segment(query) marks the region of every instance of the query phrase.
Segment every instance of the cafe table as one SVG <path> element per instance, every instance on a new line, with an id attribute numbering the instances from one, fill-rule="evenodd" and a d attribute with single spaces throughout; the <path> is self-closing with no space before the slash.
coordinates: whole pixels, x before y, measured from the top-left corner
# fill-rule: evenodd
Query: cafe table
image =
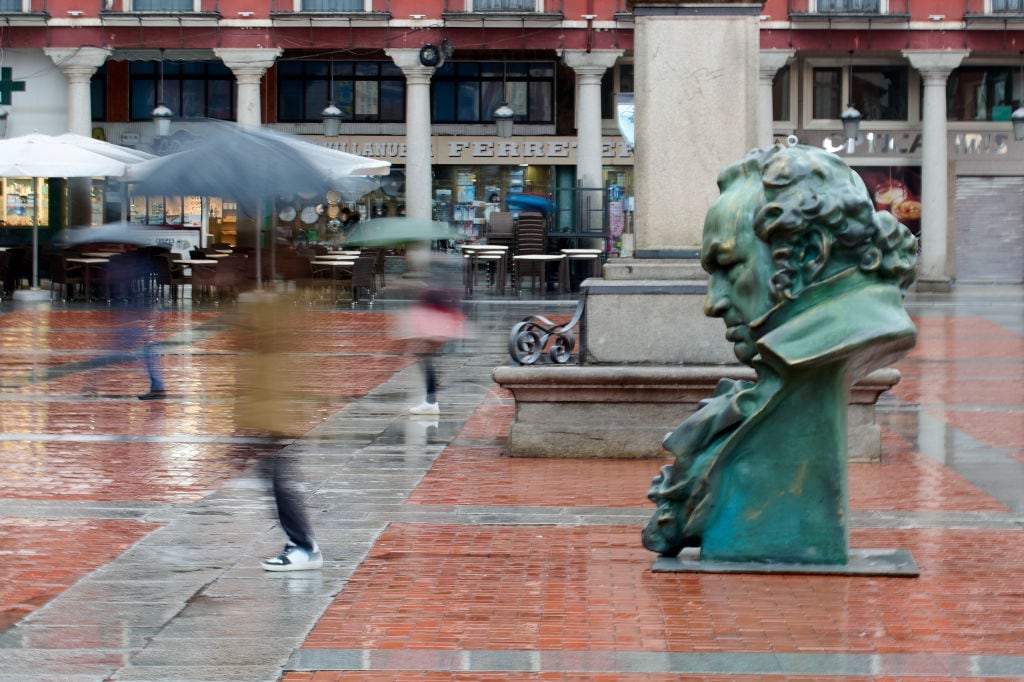
<path id="1" fill-rule="evenodd" d="M 65 262 L 83 265 L 83 284 L 85 295 L 85 300 L 90 300 L 91 294 L 91 282 L 94 272 L 98 275 L 104 271 L 110 260 L 108 257 L 90 256 L 84 256 L 78 257 L 67 257 Z"/>
<path id="2" fill-rule="evenodd" d="M 463 244 L 459 246 L 465 259 L 464 281 L 467 295 L 471 297 L 476 283 L 476 278 L 480 261 L 491 262 L 495 264 L 494 281 L 495 288 L 504 289 L 506 274 L 508 245 L 482 244 Z"/>

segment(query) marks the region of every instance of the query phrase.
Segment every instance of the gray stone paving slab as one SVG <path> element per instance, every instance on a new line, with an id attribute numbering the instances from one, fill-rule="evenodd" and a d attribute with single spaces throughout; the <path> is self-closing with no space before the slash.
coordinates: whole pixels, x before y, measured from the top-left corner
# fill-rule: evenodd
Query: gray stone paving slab
<path id="1" fill-rule="evenodd" d="M 590 673 L 597 674 L 633 673 L 775 675 L 939 676 L 961 676 L 1018 677 L 1024 669 L 1024 657 L 944 654 L 918 654 L 742 653 L 690 653 L 674 652 L 511 650 L 501 651 L 399 650 L 352 650 L 298 649 L 290 658 L 286 669 L 300 671 L 337 670 L 416 670 L 425 671 Z"/>

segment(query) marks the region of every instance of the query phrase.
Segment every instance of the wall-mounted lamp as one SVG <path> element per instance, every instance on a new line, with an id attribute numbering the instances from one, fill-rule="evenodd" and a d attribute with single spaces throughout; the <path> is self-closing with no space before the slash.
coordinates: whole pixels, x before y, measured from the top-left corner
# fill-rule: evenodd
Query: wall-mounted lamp
<path id="1" fill-rule="evenodd" d="M 515 112 L 511 106 L 507 103 L 507 59 L 503 63 L 502 100 L 492 113 L 496 124 L 497 132 L 498 137 L 507 138 L 512 137 Z"/>
<path id="2" fill-rule="evenodd" d="M 504 100 L 494 111 L 493 115 L 496 125 L 498 137 L 507 138 L 512 137 L 515 112 Z"/>
<path id="3" fill-rule="evenodd" d="M 9 113 L 4 107 L 0 107 L 0 138 L 4 138 L 6 135 L 8 123 Z"/>
<path id="4" fill-rule="evenodd" d="M 325 136 L 332 137 L 337 137 L 340 133 L 343 112 L 335 104 L 333 100 L 333 56 L 329 65 L 329 83 L 328 104 L 321 113 L 323 124 L 323 132 Z"/>
<path id="5" fill-rule="evenodd" d="M 854 107 L 853 100 L 854 102 L 853 85 L 854 81 L 853 74 L 853 50 L 850 51 L 849 78 L 849 102 L 846 109 L 839 115 L 842 122 L 845 138 L 848 140 L 856 140 L 859 133 L 859 126 L 862 119 L 862 114 Z"/>
<path id="6" fill-rule="evenodd" d="M 159 84 L 157 104 L 151 114 L 157 128 L 157 133 L 160 137 L 169 135 L 171 120 L 174 115 L 172 111 L 164 102 L 164 52 L 161 48 L 160 53 L 159 76 Z"/>

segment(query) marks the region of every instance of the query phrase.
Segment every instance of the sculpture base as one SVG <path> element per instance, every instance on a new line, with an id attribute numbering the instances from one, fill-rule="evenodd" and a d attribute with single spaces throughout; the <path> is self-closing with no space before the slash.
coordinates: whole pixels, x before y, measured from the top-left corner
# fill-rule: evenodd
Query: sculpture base
<path id="1" fill-rule="evenodd" d="M 713 573 L 781 574 L 905 577 L 918 577 L 920 572 L 909 551 L 897 549 L 850 549 L 847 563 L 842 565 L 830 564 L 808 564 L 753 562 L 729 562 L 701 561 L 699 548 L 687 548 L 677 557 L 657 557 L 652 568 L 652 572 Z"/>

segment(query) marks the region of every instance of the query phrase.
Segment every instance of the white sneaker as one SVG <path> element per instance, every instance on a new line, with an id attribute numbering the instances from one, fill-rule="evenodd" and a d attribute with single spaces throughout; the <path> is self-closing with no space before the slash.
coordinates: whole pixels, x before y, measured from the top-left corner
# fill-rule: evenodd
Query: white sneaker
<path id="1" fill-rule="evenodd" d="M 409 413 L 416 415 L 438 415 L 440 411 L 438 403 L 434 402 L 433 403 L 425 401 L 424 402 L 409 409 Z"/>
<path id="2" fill-rule="evenodd" d="M 323 558 L 318 546 L 315 543 L 311 553 L 289 542 L 278 556 L 266 559 L 261 564 L 263 569 L 269 571 L 295 571 L 320 569 L 323 565 Z"/>

